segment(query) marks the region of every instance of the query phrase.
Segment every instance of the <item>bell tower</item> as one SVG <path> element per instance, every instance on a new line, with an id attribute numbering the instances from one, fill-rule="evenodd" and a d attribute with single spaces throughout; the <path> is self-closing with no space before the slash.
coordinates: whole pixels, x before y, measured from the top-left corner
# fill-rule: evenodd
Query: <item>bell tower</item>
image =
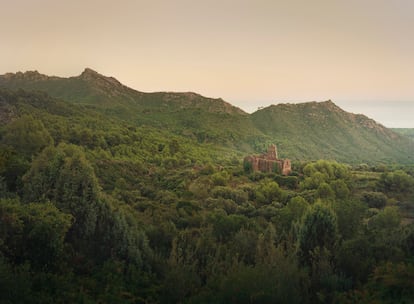
<path id="1" fill-rule="evenodd" d="M 278 158 L 278 154 L 276 145 L 272 144 L 271 144 L 268 149 L 267 155 L 267 159 L 272 160 L 277 160 Z"/>

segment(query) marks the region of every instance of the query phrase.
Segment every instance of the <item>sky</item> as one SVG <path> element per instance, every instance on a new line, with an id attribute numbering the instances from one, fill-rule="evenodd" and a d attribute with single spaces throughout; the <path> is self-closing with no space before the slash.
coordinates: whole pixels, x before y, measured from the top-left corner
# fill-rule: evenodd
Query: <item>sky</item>
<path id="1" fill-rule="evenodd" d="M 323 101 L 330 99 L 345 110 L 366 115 L 389 127 L 414 127 L 414 1 L 410 0 L 234 0 L 69 0 L 0 0 L 0 73 L 34 70 L 44 74 L 66 77 L 79 75 L 86 66 L 108 76 L 113 76 L 126 85 L 140 91 L 193 91 L 209 97 L 222 98 L 248 112 L 253 112 L 259 107 L 285 102 Z"/>

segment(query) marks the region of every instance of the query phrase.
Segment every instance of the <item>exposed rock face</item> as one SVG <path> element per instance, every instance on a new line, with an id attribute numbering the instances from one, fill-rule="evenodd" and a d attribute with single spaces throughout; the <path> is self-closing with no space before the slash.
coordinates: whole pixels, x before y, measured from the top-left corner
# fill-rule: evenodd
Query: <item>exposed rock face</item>
<path id="1" fill-rule="evenodd" d="M 57 79 L 58 77 L 53 76 L 49 76 L 42 74 L 40 74 L 36 69 L 35 71 L 31 71 L 12 73 L 7 73 L 3 75 L 0 75 L 0 80 L 7 81 L 20 81 L 37 82 L 51 80 Z"/>
<path id="2" fill-rule="evenodd" d="M 273 172 L 277 171 L 284 175 L 289 175 L 291 172 L 291 163 L 289 159 L 279 159 L 276 145 L 270 145 L 266 154 L 258 155 L 251 155 L 244 158 L 244 163 L 250 166 L 252 171 L 255 172 L 259 171 L 262 172 Z"/>
<path id="3" fill-rule="evenodd" d="M 124 87 L 118 80 L 113 77 L 110 77 L 104 76 L 93 70 L 89 68 L 85 68 L 85 69 L 78 78 L 82 79 L 82 80 L 91 82 L 106 86 L 120 87 Z"/>

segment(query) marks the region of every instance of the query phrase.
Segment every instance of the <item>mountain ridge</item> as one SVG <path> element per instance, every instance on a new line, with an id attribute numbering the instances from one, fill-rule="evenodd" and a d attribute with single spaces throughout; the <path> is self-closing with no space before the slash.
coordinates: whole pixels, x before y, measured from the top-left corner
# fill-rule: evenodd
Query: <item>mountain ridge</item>
<path id="1" fill-rule="evenodd" d="M 262 108 L 253 113 L 249 114 L 221 99 L 208 98 L 194 92 L 159 92 L 145 93 L 125 86 L 115 78 L 102 75 L 87 67 L 80 75 L 67 78 L 43 75 L 36 71 L 0 74 L 0 88 L 35 90 L 45 91 L 53 97 L 70 102 L 83 104 L 98 111 L 106 117 L 120 119 L 137 126 L 146 125 L 164 129 L 193 139 L 201 143 L 213 143 L 230 147 L 243 151 L 263 151 L 270 142 L 278 143 L 282 156 L 297 160 L 328 158 L 346 162 L 365 162 L 378 161 L 391 162 L 395 161 L 412 162 L 413 143 L 409 139 L 390 130 L 365 115 L 346 112 L 330 100 L 319 102 L 314 101 L 302 103 L 281 103 Z"/>
<path id="2" fill-rule="evenodd" d="M 220 98 L 209 98 L 193 92 L 170 92 L 166 91 L 154 92 L 142 92 L 124 85 L 120 81 L 113 77 L 103 75 L 92 69 L 87 67 L 80 75 L 76 76 L 66 77 L 48 76 L 37 71 L 31 71 L 12 73 L 7 73 L 0 76 L 0 87 L 9 88 L 40 89 L 48 92 L 52 97 L 65 99 L 73 102 L 92 103 L 111 103 L 117 98 L 131 102 L 138 101 L 142 101 L 144 94 L 149 97 L 154 96 L 161 102 L 178 101 L 183 98 L 192 101 L 191 103 L 186 102 L 185 106 L 190 106 L 197 107 L 197 101 L 205 100 L 210 102 L 209 110 L 218 112 L 223 111 L 229 113 L 247 114 L 246 112 Z M 65 91 L 73 90 L 74 86 L 80 94 L 65 94 Z M 218 109 L 214 110 L 212 103 L 216 103 Z M 52 81 L 54 82 L 51 87 L 47 85 Z M 91 90 L 88 94 L 87 89 Z"/>

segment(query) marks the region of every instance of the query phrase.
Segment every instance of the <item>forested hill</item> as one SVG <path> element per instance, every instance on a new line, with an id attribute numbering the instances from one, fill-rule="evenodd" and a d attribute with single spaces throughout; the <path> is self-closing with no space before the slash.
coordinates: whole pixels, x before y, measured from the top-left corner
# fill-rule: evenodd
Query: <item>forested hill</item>
<path id="1" fill-rule="evenodd" d="M 300 304 L 327 303 L 414 303 L 413 285 L 414 279 L 414 180 L 413 166 L 391 165 L 342 164 L 334 161 L 293 162 L 291 176 L 282 176 L 275 172 L 252 172 L 241 162 L 247 150 L 264 146 L 269 141 L 279 138 L 285 154 L 288 147 L 293 155 L 296 147 L 309 148 L 309 155 L 300 150 L 306 158 L 332 147 L 322 146 L 312 151 L 311 143 L 338 140 L 322 132 L 323 128 L 332 128 L 331 132 L 355 131 L 348 141 L 376 135 L 378 142 L 390 145 L 404 139 L 364 118 L 356 115 L 353 130 L 347 114 L 331 103 L 315 103 L 293 106 L 275 106 L 252 115 L 210 112 L 200 109 L 175 109 L 176 116 L 165 122 L 169 112 L 153 111 L 151 116 L 137 110 L 126 119 L 98 103 L 76 103 L 52 97 L 45 92 L 0 89 L 0 303 L 149 303 L 278 303 Z M 191 125 L 181 125 L 187 116 L 198 113 Z M 286 119 L 280 126 L 288 136 L 278 132 L 278 120 Z M 310 131 L 317 132 L 321 138 L 310 137 Z M 276 113 L 285 107 L 294 112 Z M 244 135 L 252 131 L 251 143 Z M 143 117 L 153 124 L 142 124 Z M 171 123 L 171 128 L 159 127 Z"/>
<path id="2" fill-rule="evenodd" d="M 135 107 L 134 109 L 146 112 L 156 109 L 163 111 L 173 111 L 184 108 L 194 108 L 201 109 L 207 112 L 219 113 L 238 114 L 242 115 L 246 113 L 240 109 L 220 99 L 215 99 L 204 97 L 198 94 L 190 92 L 179 93 L 173 92 L 165 92 L 143 93 L 130 88 L 122 84 L 115 78 L 102 75 L 88 67 L 78 76 L 66 78 L 52 76 L 47 76 L 36 71 L 32 71 L 13 73 L 8 73 L 0 76 L 0 87 L 12 89 L 20 88 L 28 90 L 38 90 L 45 91 L 53 97 L 77 103 L 95 104 L 111 108 L 119 105 Z"/>
<path id="3" fill-rule="evenodd" d="M 414 151 L 413 145 L 406 137 L 402 136 L 361 114 L 348 113 L 337 106 L 331 101 L 312 102 L 297 104 L 278 104 L 259 110 L 250 116 L 258 129 L 279 143 L 281 150 L 289 153 L 290 157 L 300 159 L 334 159 L 346 162 L 363 162 L 369 160 L 376 160 L 387 162 L 398 161 L 406 163 L 414 162 L 412 156 Z"/>
<path id="4" fill-rule="evenodd" d="M 361 115 L 345 112 L 330 101 L 318 103 L 314 102 L 299 104 L 279 104 L 262 109 L 250 115 L 222 100 L 204 97 L 195 93 L 184 93 L 166 92 L 144 93 L 127 87 L 114 78 L 105 76 L 87 68 L 80 76 L 65 78 L 43 75 L 36 71 L 11 73 L 0 76 L 0 88 L 34 90 L 44 91 L 53 97 L 86 106 L 90 110 L 94 110 L 107 119 L 118 119 L 134 126 L 149 126 L 167 131 L 180 136 L 184 136 L 201 144 L 207 143 L 245 153 L 262 152 L 271 141 L 278 145 L 282 156 L 297 160 L 334 159 L 349 163 L 363 163 L 389 162 L 412 163 L 413 142 L 402 136 L 378 124 L 373 120 Z"/>
<path id="5" fill-rule="evenodd" d="M 244 141 L 252 141 L 263 136 L 253 126 L 248 114 L 220 99 L 207 98 L 195 93 L 189 92 L 184 93 L 166 92 L 143 93 L 124 86 L 114 78 L 104 76 L 90 69 L 85 69 L 81 75 L 69 78 L 51 77 L 41 74 L 36 71 L 26 72 L 10 73 L 0 76 L 0 88 L 14 89 L 37 90 L 46 92 L 53 97 L 79 104 L 86 105 L 90 108 L 98 111 L 106 117 L 120 119 L 137 126 L 146 125 L 164 129 L 193 139 L 201 143 L 214 143 L 250 151 L 249 146 L 245 145 Z"/>

